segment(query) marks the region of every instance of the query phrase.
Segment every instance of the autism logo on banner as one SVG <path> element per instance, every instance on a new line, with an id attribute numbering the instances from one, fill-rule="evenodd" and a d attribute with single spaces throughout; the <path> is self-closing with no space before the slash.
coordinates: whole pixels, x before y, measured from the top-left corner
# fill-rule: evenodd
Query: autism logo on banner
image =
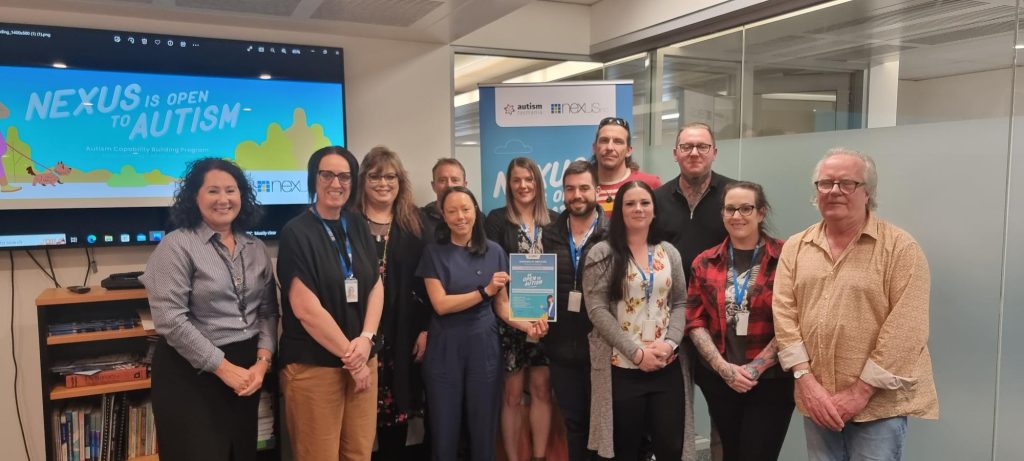
<path id="1" fill-rule="evenodd" d="M 504 127 L 587 125 L 596 125 L 601 118 L 614 115 L 617 111 L 615 85 L 602 85 L 548 84 L 544 86 L 503 86 L 495 87 L 495 107 L 499 108 L 495 113 L 497 126 Z M 628 108 L 631 112 L 631 103 Z"/>
<path id="2" fill-rule="evenodd" d="M 531 158 L 539 165 L 545 186 L 548 207 L 557 210 L 564 209 L 561 189 L 564 170 L 575 159 L 590 159 L 597 126 L 601 119 L 608 117 L 620 117 L 632 123 L 632 81 L 600 81 L 596 82 L 564 82 L 541 84 L 506 84 L 480 87 L 480 101 L 479 106 L 481 139 L 482 205 L 485 212 L 505 205 L 505 173 L 510 160 L 520 156 Z"/>

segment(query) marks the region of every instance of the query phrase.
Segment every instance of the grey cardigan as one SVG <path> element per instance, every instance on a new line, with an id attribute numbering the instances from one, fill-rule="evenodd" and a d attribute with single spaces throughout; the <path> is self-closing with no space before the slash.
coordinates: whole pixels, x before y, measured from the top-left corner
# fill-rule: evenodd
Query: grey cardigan
<path id="1" fill-rule="evenodd" d="M 584 267 L 583 288 L 589 317 L 594 326 L 589 336 L 591 363 L 591 412 L 588 449 L 597 450 L 599 457 L 614 458 L 611 369 L 611 356 L 613 346 L 628 357 L 632 357 L 640 346 L 631 340 L 622 330 L 616 317 L 616 304 L 609 299 L 609 288 L 612 281 L 608 276 L 611 269 L 612 250 L 607 241 L 596 244 L 590 251 Z M 681 258 L 675 247 L 663 241 L 661 246 L 669 257 L 673 282 L 670 294 L 670 317 L 667 338 L 681 345 L 685 323 L 686 284 Z M 691 373 L 691 359 L 685 355 L 685 348 L 679 347 L 678 351 L 683 375 L 685 396 L 683 438 L 683 461 L 696 460 L 693 414 L 693 383 Z"/>

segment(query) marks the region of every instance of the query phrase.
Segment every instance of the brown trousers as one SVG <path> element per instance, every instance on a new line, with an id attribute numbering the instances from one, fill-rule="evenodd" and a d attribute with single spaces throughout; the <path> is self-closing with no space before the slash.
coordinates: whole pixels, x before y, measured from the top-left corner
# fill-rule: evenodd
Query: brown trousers
<path id="1" fill-rule="evenodd" d="M 285 416 L 293 457 L 297 461 L 370 461 L 375 437 L 377 414 L 377 358 L 366 363 L 370 370 L 371 381 L 370 388 L 360 392 L 355 392 L 355 384 L 349 372 L 343 368 L 325 367 L 302 364 L 290 364 L 284 367 L 280 378 L 284 404 Z"/>

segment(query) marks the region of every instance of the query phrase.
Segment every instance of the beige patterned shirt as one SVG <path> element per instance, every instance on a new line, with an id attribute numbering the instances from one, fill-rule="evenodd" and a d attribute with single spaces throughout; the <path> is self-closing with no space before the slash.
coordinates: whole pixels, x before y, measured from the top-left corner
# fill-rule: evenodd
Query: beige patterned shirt
<path id="1" fill-rule="evenodd" d="M 919 245 L 908 233 L 870 213 L 862 232 L 833 263 L 822 221 L 789 238 L 782 250 L 774 284 L 773 312 L 780 363 L 787 370 L 798 364 L 808 362 L 814 377 L 832 394 L 854 385 L 859 378 L 878 389 L 862 412 L 854 416 L 853 421 L 860 422 L 904 415 L 930 419 L 938 419 L 939 409 L 928 348 L 930 275 L 926 259 Z M 804 415 L 808 413 L 797 394 L 797 406 Z"/>

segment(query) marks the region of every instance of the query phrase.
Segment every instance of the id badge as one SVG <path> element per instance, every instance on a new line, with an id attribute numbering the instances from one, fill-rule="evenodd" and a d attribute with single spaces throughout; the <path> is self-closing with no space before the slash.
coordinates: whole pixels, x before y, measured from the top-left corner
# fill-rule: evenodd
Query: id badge
<path id="1" fill-rule="evenodd" d="M 568 304 L 568 311 L 577 313 L 580 312 L 582 300 L 582 292 L 575 290 L 569 291 Z"/>
<path id="2" fill-rule="evenodd" d="M 652 342 L 656 340 L 656 324 L 655 320 L 650 319 L 642 321 L 642 329 L 641 340 L 644 342 Z"/>
<path id="3" fill-rule="evenodd" d="M 358 289 L 358 282 L 355 278 L 345 279 L 345 288 L 346 298 L 347 302 L 352 303 L 357 303 L 359 290 Z"/>
<path id="4" fill-rule="evenodd" d="M 749 311 L 742 311 L 737 313 L 736 336 L 747 336 L 748 334 Z"/>

